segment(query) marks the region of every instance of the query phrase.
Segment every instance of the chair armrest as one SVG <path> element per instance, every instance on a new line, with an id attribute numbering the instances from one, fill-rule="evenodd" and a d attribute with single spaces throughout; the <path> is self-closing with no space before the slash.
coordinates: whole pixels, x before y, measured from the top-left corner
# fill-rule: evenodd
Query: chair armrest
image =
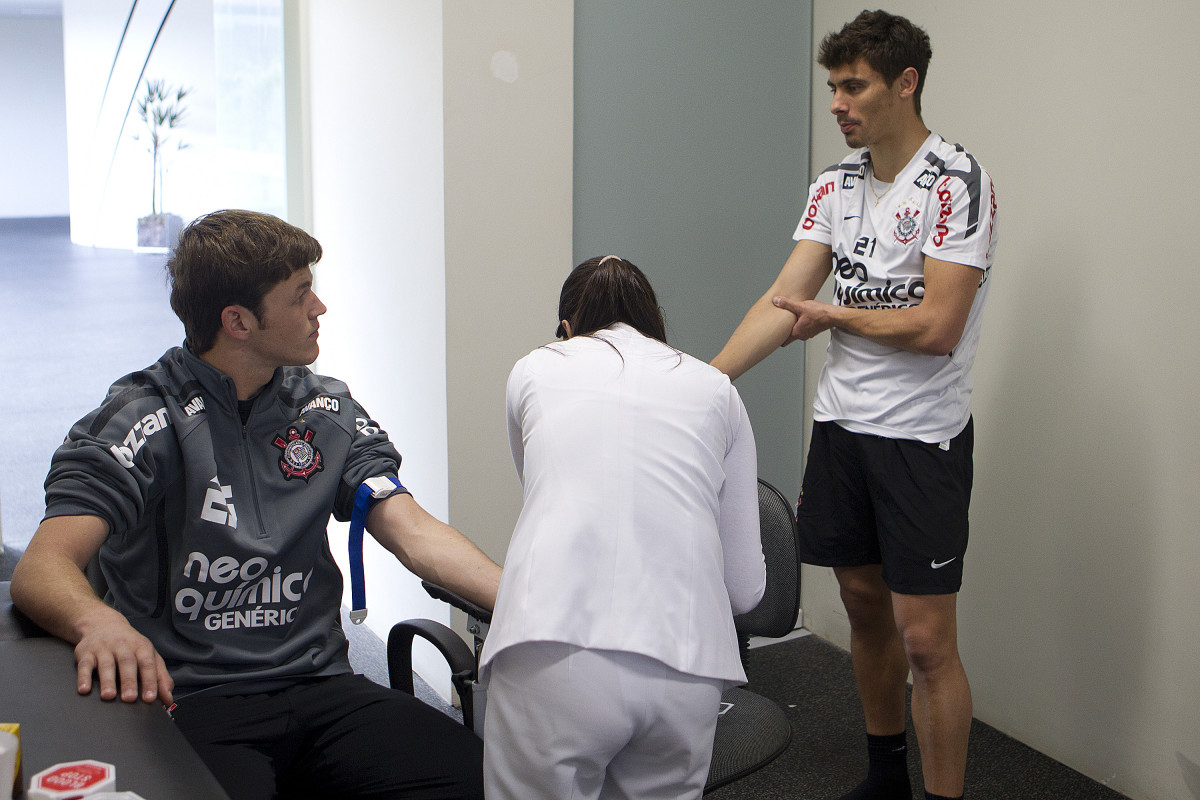
<path id="1" fill-rule="evenodd" d="M 483 623 L 488 624 L 491 620 L 492 612 L 484 609 L 468 600 L 438 585 L 422 580 L 422 586 L 429 595 L 463 611 Z"/>
<path id="2" fill-rule="evenodd" d="M 459 696 L 464 724 L 472 730 L 474 723 L 472 686 L 476 679 L 476 663 L 474 655 L 466 643 L 452 630 L 439 622 L 427 619 L 412 619 L 395 624 L 388 637 L 387 652 L 389 680 L 392 687 L 414 695 L 414 687 L 412 675 L 412 645 L 414 637 L 419 636 L 435 646 L 450 666 L 452 683 Z"/>

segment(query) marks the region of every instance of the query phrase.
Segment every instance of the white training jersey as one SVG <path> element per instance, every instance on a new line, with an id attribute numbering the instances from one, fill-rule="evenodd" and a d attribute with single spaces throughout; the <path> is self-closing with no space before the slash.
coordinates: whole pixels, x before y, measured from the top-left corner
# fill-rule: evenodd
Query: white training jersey
<path id="1" fill-rule="evenodd" d="M 995 196 L 990 176 L 962 146 L 949 144 L 933 133 L 890 185 L 869 179 L 870 152 L 865 148 L 853 151 L 842 163 L 825 169 L 810 187 L 807 209 L 793 236 L 831 246 L 836 305 L 860 308 L 901 308 L 919 304 L 924 294 L 924 260 L 927 256 L 981 270 L 980 283 L 960 342 L 948 356 L 923 355 L 884 345 L 839 329 L 833 329 L 814 404 L 815 420 L 833 421 L 854 432 L 940 443 L 955 437 L 967 425 L 972 384 L 970 370 L 975 356 L 997 238 Z"/>

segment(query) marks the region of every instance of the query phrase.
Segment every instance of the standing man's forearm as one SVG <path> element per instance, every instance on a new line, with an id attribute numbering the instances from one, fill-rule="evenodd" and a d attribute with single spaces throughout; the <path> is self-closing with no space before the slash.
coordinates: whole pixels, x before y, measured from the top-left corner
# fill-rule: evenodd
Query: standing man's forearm
<path id="1" fill-rule="evenodd" d="M 789 342 L 789 336 L 797 318 L 791 311 L 774 306 L 773 297 L 783 296 L 796 301 L 810 300 L 816 296 L 831 272 L 830 247 L 814 241 L 804 240 L 797 242 L 776 279 L 767 292 L 754 303 L 719 354 L 711 363 L 734 381 L 781 346 Z"/>
<path id="2" fill-rule="evenodd" d="M 792 313 L 797 321 L 790 334 L 790 340 L 807 339 L 826 330 L 837 328 L 868 339 L 879 344 L 925 355 L 944 356 L 952 352 L 962 337 L 979 285 L 981 271 L 975 268 L 925 257 L 925 295 L 918 304 L 900 308 L 868 309 L 839 306 L 807 300 L 798 302 L 786 297 L 778 298 L 776 305 Z"/>
<path id="3" fill-rule="evenodd" d="M 785 343 L 796 320 L 796 316 L 789 311 L 773 306 L 772 299 L 774 292 L 770 291 L 754 303 L 718 355 L 710 363 L 734 381 Z"/>

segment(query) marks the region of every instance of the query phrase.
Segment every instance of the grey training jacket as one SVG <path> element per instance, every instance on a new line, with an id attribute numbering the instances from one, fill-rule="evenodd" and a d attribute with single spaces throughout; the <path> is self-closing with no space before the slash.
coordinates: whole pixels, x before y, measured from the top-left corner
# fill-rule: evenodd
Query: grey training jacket
<path id="1" fill-rule="evenodd" d="M 331 514 L 344 521 L 350 517 L 355 489 L 367 478 L 396 473 L 401 459 L 386 435 L 350 395 L 346 385 L 301 367 L 280 368 L 256 398 L 245 426 L 239 417 L 233 381 L 182 346 L 170 350 L 155 364 L 115 382 L 102 405 L 75 424 L 53 458 L 46 482 L 47 517 L 86 514 L 106 519 L 111 531 L 100 552 L 100 563 L 109 587 L 109 602 L 154 643 L 175 680 L 177 697 L 202 689 L 238 694 L 269 690 L 302 679 L 349 672 L 346 640 L 339 621 L 343 578 L 330 553 L 325 531 Z"/>

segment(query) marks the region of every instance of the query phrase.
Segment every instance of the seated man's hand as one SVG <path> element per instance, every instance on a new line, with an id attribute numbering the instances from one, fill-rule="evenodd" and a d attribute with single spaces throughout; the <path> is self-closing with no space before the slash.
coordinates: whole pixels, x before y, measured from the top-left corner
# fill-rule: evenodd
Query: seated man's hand
<path id="1" fill-rule="evenodd" d="M 123 616 L 109 609 L 107 613 L 101 613 L 81 626 L 85 632 L 75 648 L 77 668 L 77 686 L 80 694 L 88 694 L 92 689 L 93 672 L 98 677 L 100 697 L 105 700 L 114 700 L 119 695 L 123 702 L 136 702 L 139 698 L 148 703 L 158 700 L 165 704 L 172 703 L 173 680 L 166 669 L 165 663 L 148 639 L 133 628 Z"/>

